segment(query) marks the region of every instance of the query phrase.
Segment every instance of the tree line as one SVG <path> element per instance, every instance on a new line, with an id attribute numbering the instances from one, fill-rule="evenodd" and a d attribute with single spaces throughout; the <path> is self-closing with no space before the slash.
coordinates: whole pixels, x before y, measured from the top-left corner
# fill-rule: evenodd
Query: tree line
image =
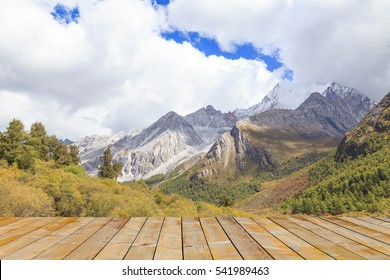
<path id="1" fill-rule="evenodd" d="M 77 147 L 73 145 L 64 145 L 55 135 L 49 136 L 47 133 L 45 127 L 42 123 L 38 122 L 32 124 L 29 132 L 25 132 L 25 126 L 20 120 L 14 119 L 9 124 L 5 132 L 0 132 L 0 157 L 1 165 L 15 166 L 20 169 L 34 171 L 36 159 L 44 161 L 54 160 L 58 166 L 63 166 L 76 165 L 80 163 L 79 152 Z"/>
<path id="2" fill-rule="evenodd" d="M 40 122 L 36 122 L 31 125 L 30 130 L 26 133 L 24 124 L 19 120 L 13 119 L 4 132 L 0 132 L 0 166 L 15 166 L 22 170 L 35 171 L 36 159 L 44 161 L 54 160 L 58 168 L 59 167 L 75 165 L 80 165 L 79 149 L 74 145 L 67 145 L 63 143 L 54 135 L 48 135 L 45 126 Z M 98 177 L 116 179 L 122 175 L 122 164 L 112 159 L 111 150 L 109 146 L 100 158 L 100 164 L 98 168 Z"/>

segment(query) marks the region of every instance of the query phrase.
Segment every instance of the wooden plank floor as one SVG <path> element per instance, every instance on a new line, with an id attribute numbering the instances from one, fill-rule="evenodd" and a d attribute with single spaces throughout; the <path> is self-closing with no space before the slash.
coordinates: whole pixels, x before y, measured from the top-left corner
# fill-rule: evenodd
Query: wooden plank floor
<path id="1" fill-rule="evenodd" d="M 367 259 L 390 260 L 390 219 L 386 217 L 309 217 L 280 216 L 276 217 L 233 218 L 225 217 L 199 218 L 145 217 L 121 218 L 65 218 L 61 217 L 33 218 L 0 217 L 0 260 L 25 260 L 29 259 L 68 260 L 181 260 L 232 260 L 289 259 L 358 260 Z"/>

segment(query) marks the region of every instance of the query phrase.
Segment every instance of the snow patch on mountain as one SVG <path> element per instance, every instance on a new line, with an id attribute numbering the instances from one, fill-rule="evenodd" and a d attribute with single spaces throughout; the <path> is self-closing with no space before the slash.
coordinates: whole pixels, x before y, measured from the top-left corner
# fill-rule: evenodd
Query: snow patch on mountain
<path id="1" fill-rule="evenodd" d="M 262 112 L 274 109 L 295 109 L 305 101 L 309 97 L 312 92 L 316 92 L 323 93 L 327 87 L 329 87 L 330 83 L 324 84 L 313 84 L 308 87 L 298 85 L 290 81 L 281 81 L 265 96 L 261 102 L 246 109 L 237 109 L 233 112 L 238 119 L 242 119 Z"/>

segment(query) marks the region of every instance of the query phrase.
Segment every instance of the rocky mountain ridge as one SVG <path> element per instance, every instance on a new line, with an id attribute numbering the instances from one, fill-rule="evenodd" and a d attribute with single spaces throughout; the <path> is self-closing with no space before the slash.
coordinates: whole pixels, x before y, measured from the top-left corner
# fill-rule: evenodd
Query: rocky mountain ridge
<path id="1" fill-rule="evenodd" d="M 123 175 L 119 180 L 124 181 L 148 178 L 154 175 L 169 172 L 188 160 L 203 153 L 207 153 L 204 164 L 223 161 L 223 166 L 237 165 L 241 170 L 246 168 L 248 160 L 260 167 L 272 165 L 283 158 L 276 150 L 296 150 L 302 143 L 310 145 L 316 139 L 328 137 L 330 142 L 335 138 L 339 139 L 343 133 L 357 123 L 372 106 L 373 102 L 356 90 L 331 83 L 324 85 L 314 85 L 306 89 L 298 88 L 286 90 L 287 86 L 283 83 L 276 86 L 263 100 L 261 109 L 265 111 L 243 119 L 237 110 L 232 113 L 223 113 L 215 109 L 210 105 L 185 116 L 181 116 L 174 112 L 169 112 L 147 128 L 128 132 L 123 132 L 113 136 L 94 136 L 86 137 L 75 143 L 79 147 L 82 164 L 90 175 L 96 175 L 100 156 L 109 144 L 114 158 L 123 164 Z M 306 96 L 308 92 L 316 89 L 324 92 Z M 295 110 L 281 109 L 276 108 L 296 106 Z M 250 107 L 245 113 L 257 111 Z M 210 169 L 210 173 L 216 173 L 217 169 Z M 278 142 L 278 137 L 285 140 Z M 288 100 L 292 96 L 297 98 Z"/>
<path id="2" fill-rule="evenodd" d="M 313 84 L 307 87 L 297 85 L 289 81 L 282 81 L 277 84 L 263 99 L 261 102 L 252 106 L 247 109 L 237 109 L 233 112 L 238 119 L 241 119 L 252 116 L 259 113 L 275 109 L 288 109 L 292 110 L 298 108 L 313 92 L 317 92 L 324 96 L 333 97 L 335 101 L 341 102 L 349 108 L 355 108 L 359 104 L 364 108 L 355 113 L 360 120 L 365 115 L 361 115 L 375 105 L 375 102 L 371 100 L 355 89 L 348 87 L 346 87 L 334 82 L 329 82 L 325 84 Z"/>
<path id="3" fill-rule="evenodd" d="M 350 103 L 348 107 L 342 101 L 346 96 L 350 97 L 350 93 L 340 97 L 334 90 L 328 90 L 324 95 L 314 92 L 295 110 L 281 109 L 268 110 L 237 122 L 230 132 L 222 135 L 215 143 L 205 157 L 200 174 L 210 174 L 209 170 L 213 170 L 213 174 L 223 171 L 234 166 L 239 170 L 246 170 L 248 166 L 257 169 L 272 167 L 294 156 L 299 156 L 306 152 L 313 151 L 320 151 L 336 147 L 345 132 L 354 127 L 358 122 L 360 116 L 369 111 L 371 101 L 367 98 L 359 96 L 360 102 Z"/>
<path id="4" fill-rule="evenodd" d="M 113 155 L 113 159 L 117 160 L 123 164 L 123 176 L 119 179 L 122 181 L 135 180 L 152 176 L 161 173 L 167 173 L 183 162 L 200 153 L 207 152 L 214 140 L 223 133 L 230 130 L 235 123 L 235 119 L 231 115 L 222 113 L 211 106 L 208 106 L 183 117 L 174 112 L 169 112 L 147 128 L 126 133 L 117 134 L 111 137 L 107 136 L 99 136 L 85 137 L 76 143 L 80 150 L 80 155 L 83 165 L 88 173 L 96 176 L 99 163 L 99 157 L 109 144 Z"/>

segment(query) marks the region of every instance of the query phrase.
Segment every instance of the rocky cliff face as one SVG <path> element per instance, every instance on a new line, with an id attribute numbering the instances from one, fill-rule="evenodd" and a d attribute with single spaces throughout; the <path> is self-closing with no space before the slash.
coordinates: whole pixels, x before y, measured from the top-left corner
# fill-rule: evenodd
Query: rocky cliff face
<path id="1" fill-rule="evenodd" d="M 308 151 L 335 147 L 346 131 L 358 124 L 359 117 L 370 107 L 362 107 L 362 103 L 366 104 L 371 103 L 364 100 L 360 102 L 351 102 L 348 107 L 336 97 L 334 91 L 329 91 L 325 96 L 318 93 L 312 93 L 299 107 L 294 110 L 279 109 L 271 110 L 257 114 L 249 118 L 238 121 L 228 135 L 226 133 L 216 141 L 206 156 L 207 160 L 203 165 L 215 169 L 217 165 L 221 171 L 221 161 L 224 166 L 234 165 L 240 170 L 245 170 L 249 164 L 258 168 L 265 168 L 274 166 L 279 162 Z"/>
<path id="2" fill-rule="evenodd" d="M 247 109 L 236 109 L 234 112 L 238 119 L 242 119 L 267 111 L 275 109 L 286 109 L 293 110 L 299 107 L 303 102 L 309 98 L 312 93 L 317 92 L 328 99 L 341 104 L 353 115 L 359 120 L 364 117 L 364 113 L 369 111 L 375 104 L 374 102 L 355 89 L 348 87 L 342 86 L 336 83 L 318 84 L 313 84 L 307 87 L 298 86 L 288 81 L 282 81 L 275 86 L 272 91 L 265 96 L 261 102 Z"/>
<path id="3" fill-rule="evenodd" d="M 390 142 L 390 93 L 388 93 L 377 106 L 373 108 L 355 128 L 346 133 L 337 149 L 336 158 L 337 160 L 342 161 L 348 158 L 354 158 L 372 153 L 378 150 L 388 143 Z"/>
<path id="4" fill-rule="evenodd" d="M 202 160 L 203 174 L 214 174 L 222 170 L 234 167 L 240 170 L 245 170 L 249 167 L 265 168 L 311 149 L 321 149 L 325 147 L 334 147 L 346 130 L 352 128 L 375 103 L 355 90 L 332 83 L 324 85 L 313 85 L 307 88 L 301 88 L 289 83 L 280 83 L 264 98 L 263 102 L 243 111 L 241 115 L 236 112 L 223 113 L 209 106 L 183 117 L 171 111 L 145 129 L 119 133 L 113 136 L 96 136 L 86 137 L 75 143 L 79 147 L 82 164 L 89 174 L 96 175 L 100 157 L 109 144 L 114 157 L 124 165 L 121 181 L 147 178 L 156 174 L 170 172 L 179 165 L 185 166 L 188 159 L 192 158 L 208 151 L 207 155 Z M 249 114 L 251 117 L 237 121 L 236 114 L 241 118 Z M 320 93 L 310 94 L 315 91 Z"/>
<path id="5" fill-rule="evenodd" d="M 188 123 L 192 125 L 196 132 L 200 135 L 204 142 L 210 143 L 216 140 L 216 138 L 232 128 L 236 121 L 234 115 L 230 114 L 223 113 L 215 109 L 210 105 L 186 116 L 185 115 L 185 119 Z"/>
<path id="6" fill-rule="evenodd" d="M 99 158 L 109 144 L 113 155 L 113 159 L 117 160 L 123 164 L 123 176 L 118 180 L 123 181 L 134 180 L 151 177 L 156 174 L 165 173 L 169 172 L 182 163 L 195 155 L 208 150 L 217 137 L 226 131 L 229 131 L 235 122 L 234 118 L 228 115 L 216 110 L 210 105 L 184 117 L 183 117 L 174 112 L 169 112 L 150 126 L 136 133 L 124 133 L 112 137 L 104 136 L 99 136 L 85 137 L 77 143 L 79 148 L 83 165 L 89 174 L 96 175 L 99 164 Z"/>

